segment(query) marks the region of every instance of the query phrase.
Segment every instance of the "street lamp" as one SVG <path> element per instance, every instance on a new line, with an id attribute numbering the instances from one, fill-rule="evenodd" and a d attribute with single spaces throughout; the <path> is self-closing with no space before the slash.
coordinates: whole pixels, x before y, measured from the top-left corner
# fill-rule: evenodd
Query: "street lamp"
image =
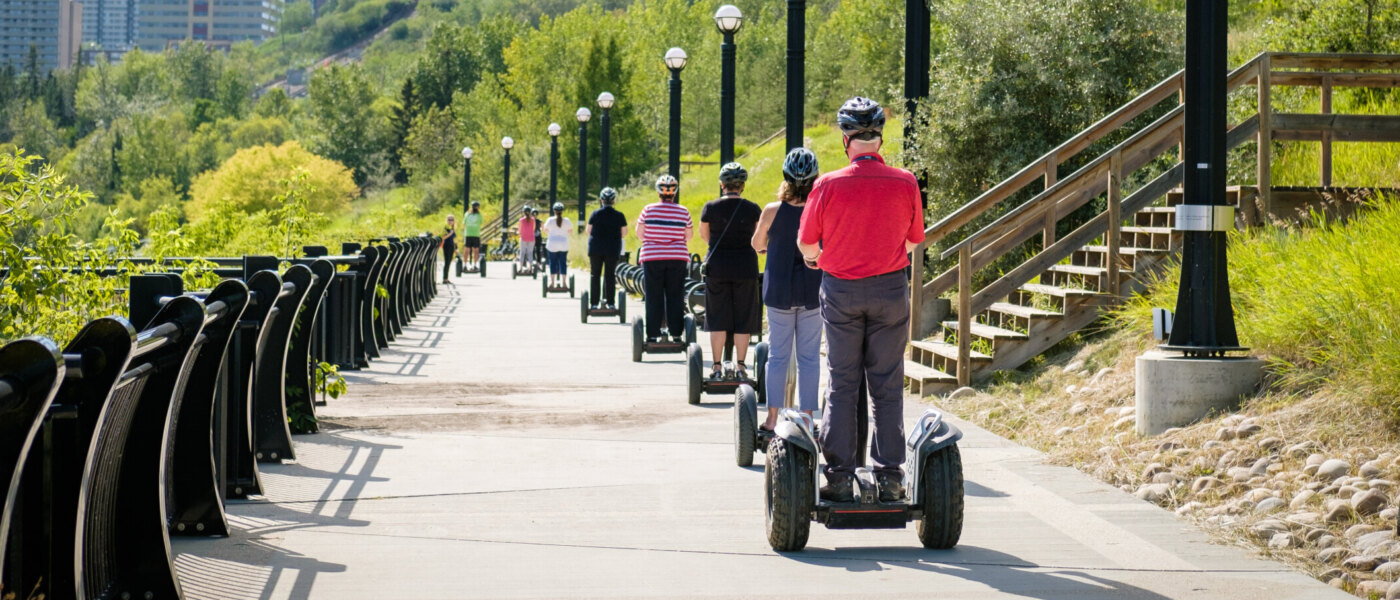
<path id="1" fill-rule="evenodd" d="M 736 48 L 733 35 L 738 32 L 742 25 L 742 13 L 736 6 L 727 4 L 720 7 L 713 16 L 718 30 L 724 35 L 721 47 L 722 68 L 721 87 L 721 137 L 720 148 L 722 164 L 732 162 L 734 158 L 734 113 L 735 91 L 735 58 Z"/>
<path id="2" fill-rule="evenodd" d="M 514 140 L 508 136 L 502 138 L 501 145 L 504 150 L 503 165 L 503 196 L 502 225 L 501 229 L 503 247 L 507 239 L 509 226 L 510 206 L 510 197 L 509 193 L 510 177 L 510 151 L 514 144 Z"/>
<path id="3" fill-rule="evenodd" d="M 602 92 L 597 99 L 598 106 L 602 109 L 601 118 L 601 148 L 600 177 L 601 187 L 608 187 L 610 183 L 610 120 L 609 113 L 615 102 L 614 96 L 608 92 Z"/>
<path id="4" fill-rule="evenodd" d="M 790 151 L 803 145 L 805 77 L 804 67 L 805 57 L 805 22 L 806 0 L 788 0 L 787 57 L 786 124 L 786 149 Z M 927 0 L 913 0 L 920 3 Z"/>
<path id="5" fill-rule="evenodd" d="M 587 136 L 587 123 L 591 117 L 591 111 L 585 107 L 580 107 L 576 112 L 576 118 L 579 123 L 578 188 L 578 200 L 579 232 L 583 231 L 587 198 L 587 163 L 586 158 Z"/>
<path id="6" fill-rule="evenodd" d="M 665 52 L 664 61 L 671 74 L 671 78 L 669 82 L 670 105 L 668 168 L 670 175 L 679 179 L 680 175 L 680 134 L 681 112 L 681 92 L 682 86 L 680 76 L 688 61 L 688 57 L 684 50 L 678 47 L 674 47 Z"/>
<path id="7" fill-rule="evenodd" d="M 471 174 L 471 159 L 473 155 L 473 150 L 469 147 L 464 147 L 461 152 L 464 162 L 464 183 L 463 202 L 462 207 L 464 214 L 468 211 L 469 207 L 470 186 Z"/>
<path id="8" fill-rule="evenodd" d="M 561 127 L 556 123 L 551 123 L 547 129 L 551 139 L 550 152 L 550 202 L 551 206 L 557 202 L 557 181 L 558 159 L 558 136 L 561 131 Z"/>

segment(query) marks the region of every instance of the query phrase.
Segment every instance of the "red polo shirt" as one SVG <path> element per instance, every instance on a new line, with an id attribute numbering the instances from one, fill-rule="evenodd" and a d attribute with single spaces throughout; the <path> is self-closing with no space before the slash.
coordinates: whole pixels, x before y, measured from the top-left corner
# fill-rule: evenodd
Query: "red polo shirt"
<path id="1" fill-rule="evenodd" d="M 819 268 L 828 274 L 843 279 L 857 279 L 886 274 L 903 269 L 909 265 L 904 242 L 921 243 L 924 239 L 922 203 L 916 178 L 906 170 L 887 166 L 879 155 L 871 153 L 855 157 L 850 165 L 819 177 L 810 194 L 800 222 L 799 239 L 804 244 L 822 244 L 822 253 L 818 261 Z"/>

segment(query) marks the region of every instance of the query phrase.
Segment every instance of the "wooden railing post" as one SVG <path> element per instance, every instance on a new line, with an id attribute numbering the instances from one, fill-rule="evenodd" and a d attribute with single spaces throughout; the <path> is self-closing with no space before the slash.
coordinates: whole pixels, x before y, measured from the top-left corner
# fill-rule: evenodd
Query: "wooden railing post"
<path id="1" fill-rule="evenodd" d="M 973 243 L 962 246 L 959 252 L 958 292 L 958 321 L 959 325 L 957 334 L 958 350 L 957 379 L 959 386 L 970 386 L 971 377 L 970 368 L 972 315 L 971 310 L 972 289 L 971 291 Z"/>
<path id="2" fill-rule="evenodd" d="M 1271 145 L 1273 136 L 1271 98 L 1271 61 L 1269 53 L 1265 53 L 1259 57 L 1257 83 L 1259 116 L 1257 182 L 1260 208 L 1265 223 L 1272 216 L 1271 205 L 1272 196 L 1271 189 Z"/>
<path id="3" fill-rule="evenodd" d="M 1056 242 L 1057 235 L 1056 230 L 1057 212 L 1052 201 L 1051 206 L 1046 212 L 1044 219 L 1044 228 L 1042 236 L 1042 248 L 1047 248 Z M 1058 157 L 1052 155 L 1044 162 L 1044 189 L 1049 189 L 1058 182 Z"/>
<path id="4" fill-rule="evenodd" d="M 1121 292 L 1120 277 L 1120 248 L 1122 217 L 1121 212 L 1122 190 L 1122 171 L 1123 167 L 1121 153 L 1116 152 L 1111 156 L 1107 187 L 1107 208 L 1109 223 L 1105 234 L 1107 250 L 1106 255 L 1106 277 L 1108 290 L 1100 290 L 1116 297 Z"/>
<path id="5" fill-rule="evenodd" d="M 1333 133 L 1329 130 L 1322 132 L 1320 160 L 1320 178 L 1322 187 L 1330 187 L 1332 183 L 1332 151 Z M 1321 79 L 1321 114 L 1332 114 L 1332 78 L 1325 75 Z"/>
<path id="6" fill-rule="evenodd" d="M 924 300 L 923 279 L 924 261 L 926 246 L 921 242 L 913 251 L 910 257 L 911 265 L 910 287 L 911 293 L 911 301 L 909 325 L 910 329 L 909 340 L 918 340 L 924 338 L 923 313 Z"/>

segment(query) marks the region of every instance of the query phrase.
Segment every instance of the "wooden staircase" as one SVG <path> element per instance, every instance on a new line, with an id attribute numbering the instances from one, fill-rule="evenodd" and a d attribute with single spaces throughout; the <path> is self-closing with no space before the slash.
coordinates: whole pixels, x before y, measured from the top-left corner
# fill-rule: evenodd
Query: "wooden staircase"
<path id="1" fill-rule="evenodd" d="M 1181 102 L 1183 73 L 1179 71 L 927 229 L 918 256 L 936 243 L 944 246 L 941 259 L 957 258 L 957 265 L 912 288 L 911 342 L 905 364 L 905 378 L 910 390 L 923 395 L 947 392 L 1001 370 L 1015 369 L 1101 318 L 1102 311 L 1143 288 L 1179 252 L 1182 236 L 1175 228 L 1175 206 L 1183 201 L 1181 152 L 1184 112 Z M 1400 56 L 1264 53 L 1229 74 L 1228 91 L 1252 84 L 1258 91 L 1260 112 L 1229 128 L 1227 148 L 1263 139 L 1258 158 L 1259 181 L 1268 181 L 1271 140 L 1322 140 L 1329 155 L 1331 140 L 1400 141 L 1400 116 L 1368 116 L 1363 119 L 1345 119 L 1340 115 L 1274 115 L 1269 100 L 1272 87 L 1282 85 L 1321 87 L 1329 99 L 1332 85 L 1398 87 L 1400 73 L 1356 73 L 1364 69 L 1400 71 Z M 1273 187 L 1266 185 L 1228 187 L 1227 200 L 1236 207 L 1237 228 L 1288 221 L 1285 210 L 1296 211 L 1296 206 L 1274 207 Z M 952 244 L 944 240 L 1017 194 L 1034 196 L 981 229 Z M 925 300 L 951 295 L 955 318 L 930 327 L 920 320 Z M 986 283 L 973 284 L 974 276 L 1014 251 L 1031 257 Z M 1056 237 L 1058 222 L 1087 206 L 1103 208 L 1063 237 Z M 1126 139 L 1095 157 L 1079 156 L 1098 142 L 1115 134 Z M 1085 165 L 1061 179 L 1059 166 L 1073 159 Z M 1150 124 L 1132 130 L 1128 125 L 1159 114 Z M 923 281 L 923 261 L 915 261 L 915 281 Z M 1330 186 L 1330 161 L 1324 161 L 1323 183 Z M 1126 190 L 1128 178 L 1147 182 Z"/>

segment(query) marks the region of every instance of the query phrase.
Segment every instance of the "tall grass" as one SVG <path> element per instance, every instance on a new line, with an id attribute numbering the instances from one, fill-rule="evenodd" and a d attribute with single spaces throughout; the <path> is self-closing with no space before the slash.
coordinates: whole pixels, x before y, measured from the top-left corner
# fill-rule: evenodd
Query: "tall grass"
<path id="1" fill-rule="evenodd" d="M 1400 185 L 1400 143 L 1351 142 L 1347 143 L 1333 142 L 1333 185 L 1352 187 L 1390 187 Z M 1274 186 L 1316 186 L 1320 184 L 1320 164 L 1321 144 L 1316 142 L 1284 142 L 1272 165 L 1272 181 Z M 1355 90 L 1350 93 L 1337 93 L 1334 99 L 1333 112 L 1339 114 L 1400 115 L 1400 95 L 1382 93 L 1370 90 Z M 1315 112 L 1321 109 L 1316 104 L 1299 108 L 1307 112 Z"/>
<path id="2" fill-rule="evenodd" d="M 1292 231 L 1270 228 L 1232 234 L 1229 247 L 1230 279 L 1237 325 L 1242 343 L 1268 359 L 1278 387 L 1304 389 L 1325 385 L 1354 393 L 1380 407 L 1400 422 L 1400 205 L 1385 197 L 1348 223 L 1317 221 L 1312 228 Z M 1118 326 L 1142 332 L 1150 332 L 1152 307 L 1174 307 L 1178 291 L 1179 267 L 1172 267 L 1142 295 L 1133 298 L 1113 314 Z"/>

